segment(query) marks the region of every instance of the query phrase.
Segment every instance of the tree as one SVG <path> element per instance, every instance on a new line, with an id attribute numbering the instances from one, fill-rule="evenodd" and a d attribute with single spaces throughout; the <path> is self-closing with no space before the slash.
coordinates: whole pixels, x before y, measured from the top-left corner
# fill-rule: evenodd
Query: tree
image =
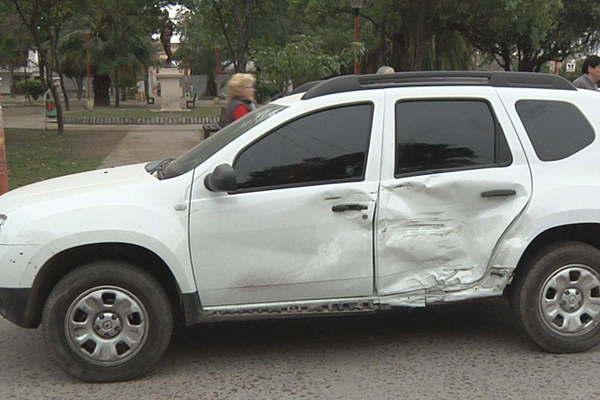
<path id="1" fill-rule="evenodd" d="M 600 3 L 581 0 L 466 0 L 459 2 L 452 2 L 451 6 L 452 10 L 446 9 L 446 14 L 449 15 L 448 25 L 458 30 L 479 50 L 493 56 L 500 66 L 508 71 L 514 69 L 521 71 L 539 71 L 545 63 L 551 60 L 563 60 L 569 56 L 586 50 L 598 43 L 600 20 Z"/>
<path id="2" fill-rule="evenodd" d="M 90 1 L 83 7 L 78 19 L 72 23 L 71 30 L 65 37 L 63 43 L 63 60 L 78 60 L 71 72 L 76 76 L 83 72 L 81 63 L 87 58 L 85 35 L 90 35 L 90 50 L 93 67 L 93 91 L 96 105 L 106 106 L 110 105 L 109 91 L 111 86 L 114 92 L 115 106 L 119 106 L 125 88 L 134 85 L 138 77 L 145 74 L 148 67 L 154 63 L 155 47 L 151 39 L 152 34 L 158 32 L 166 17 L 165 12 L 162 7 L 173 2 L 165 0 L 100 0 Z"/>
<path id="3" fill-rule="evenodd" d="M 16 82 L 14 76 L 15 66 L 27 63 L 28 48 L 30 44 L 27 33 L 23 31 L 19 15 L 9 8 L 8 4 L 0 3 L 0 32 L 3 32 L 0 36 L 0 65 L 7 65 L 9 70 L 9 76 L 11 84 L 11 95 L 14 96 L 16 87 Z"/>
<path id="4" fill-rule="evenodd" d="M 190 13 L 186 14 L 188 38 L 192 29 L 196 31 L 195 37 L 201 37 L 205 49 L 213 50 L 218 47 L 224 50 L 223 56 L 233 64 L 235 72 L 245 72 L 248 59 L 252 46 L 252 41 L 263 36 L 264 32 L 269 29 L 273 21 L 272 15 L 280 15 L 280 10 L 287 7 L 287 2 L 275 0 L 183 0 L 179 2 L 188 8 Z"/>
<path id="5" fill-rule="evenodd" d="M 261 80 L 273 84 L 279 93 L 286 94 L 289 85 L 298 86 L 308 81 L 317 80 L 339 74 L 341 68 L 345 65 L 351 65 L 355 57 L 362 55 L 364 49 L 360 46 L 350 46 L 344 49 L 339 54 L 331 55 L 322 50 L 319 38 L 303 35 L 292 38 L 287 44 L 280 46 L 266 46 L 260 47 L 251 53 L 253 60 L 256 62 Z"/>
<path id="6" fill-rule="evenodd" d="M 58 42 L 62 27 L 70 19 L 73 14 L 73 4 L 71 0 L 11 0 L 12 3 L 23 25 L 29 34 L 32 44 L 38 52 L 40 68 L 40 72 L 50 91 L 56 105 L 58 129 L 59 134 L 64 133 L 64 121 L 63 110 L 56 87 L 53 81 L 53 76 L 58 58 Z"/>
<path id="7" fill-rule="evenodd" d="M 367 2 L 366 6 L 360 10 L 362 38 L 366 50 L 362 66 L 363 72 L 375 72 L 380 65 L 390 65 L 399 71 L 447 68 L 452 69 L 466 69 L 470 67 L 470 61 L 473 50 L 460 34 L 446 24 L 446 14 L 450 11 L 449 0 L 412 1 L 408 0 L 379 0 L 374 2 Z M 323 2 L 311 0 L 297 0 L 305 6 L 306 22 L 310 30 L 331 43 L 340 47 L 352 40 L 352 11 L 348 1 L 338 0 Z"/>

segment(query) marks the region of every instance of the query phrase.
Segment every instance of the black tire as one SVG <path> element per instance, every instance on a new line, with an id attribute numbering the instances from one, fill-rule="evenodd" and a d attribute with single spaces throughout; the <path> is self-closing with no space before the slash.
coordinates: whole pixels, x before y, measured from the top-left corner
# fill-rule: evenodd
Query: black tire
<path id="1" fill-rule="evenodd" d="M 600 250 L 590 245 L 579 242 L 558 242 L 537 252 L 524 267 L 523 273 L 516 277 L 511 294 L 511 301 L 513 309 L 522 327 L 530 338 L 544 350 L 554 353 L 573 353 L 586 351 L 600 343 L 600 323 L 579 335 L 565 335 L 551 329 L 545 321 L 541 310 L 540 299 L 546 280 L 559 271 L 565 266 L 573 264 L 583 264 L 600 276 Z"/>
<path id="2" fill-rule="evenodd" d="M 53 289 L 44 307 L 42 319 L 43 332 L 46 342 L 59 366 L 72 376 L 90 382 L 122 381 L 132 379 L 148 373 L 157 363 L 169 345 L 173 324 L 173 318 L 171 306 L 163 288 L 153 277 L 141 269 L 128 263 L 117 261 L 98 261 L 79 267 L 64 277 Z M 118 361 L 123 363 L 116 365 L 98 365 L 69 345 L 69 336 L 67 332 L 65 319 L 70 306 L 83 294 L 98 287 L 111 287 L 124 290 L 139 300 L 146 313 L 144 341 L 136 349 L 130 359 Z"/>

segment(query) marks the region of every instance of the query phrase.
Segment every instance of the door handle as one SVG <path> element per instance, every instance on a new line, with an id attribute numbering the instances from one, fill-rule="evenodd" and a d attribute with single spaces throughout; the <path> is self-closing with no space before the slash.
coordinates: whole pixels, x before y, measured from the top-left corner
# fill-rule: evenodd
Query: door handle
<path id="1" fill-rule="evenodd" d="M 485 191 L 481 193 L 481 197 L 487 198 L 490 197 L 503 197 L 512 196 L 516 195 L 516 191 L 511 189 L 497 189 L 499 190 L 495 190 Z"/>
<path id="2" fill-rule="evenodd" d="M 340 204 L 332 206 L 332 211 L 334 212 L 355 211 L 359 211 L 368 209 L 368 205 L 356 204 Z"/>

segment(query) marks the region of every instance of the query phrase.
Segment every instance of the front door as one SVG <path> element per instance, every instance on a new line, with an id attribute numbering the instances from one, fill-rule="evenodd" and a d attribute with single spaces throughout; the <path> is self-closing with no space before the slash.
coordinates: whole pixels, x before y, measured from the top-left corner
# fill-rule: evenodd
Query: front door
<path id="1" fill-rule="evenodd" d="M 190 223 L 192 257 L 199 294 L 204 305 L 246 304 L 268 302 L 372 295 L 373 289 L 373 220 L 378 191 L 379 169 L 379 152 L 370 149 L 380 147 L 382 120 L 375 116 L 383 110 L 383 94 L 378 100 L 316 110 L 277 127 L 237 149 L 228 162 L 236 171 L 238 190 L 233 193 L 213 193 L 195 186 L 191 204 Z M 194 182 L 202 182 L 201 176 Z"/>
<path id="2" fill-rule="evenodd" d="M 477 281 L 484 275 L 494 248 L 504 231 L 526 206 L 531 192 L 530 170 L 515 132 L 494 90 L 486 87 L 455 87 L 408 89 L 391 91 L 386 99 L 386 115 L 394 117 L 386 120 L 385 127 L 382 179 L 376 237 L 377 245 L 377 289 L 380 294 L 385 294 L 453 290 L 465 287 Z"/>

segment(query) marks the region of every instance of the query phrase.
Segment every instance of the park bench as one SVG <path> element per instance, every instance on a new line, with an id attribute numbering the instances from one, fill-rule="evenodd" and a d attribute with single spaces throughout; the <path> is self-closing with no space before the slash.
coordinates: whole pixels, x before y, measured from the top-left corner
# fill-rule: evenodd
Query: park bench
<path id="1" fill-rule="evenodd" d="M 224 127 L 223 120 L 224 122 L 225 107 L 221 107 L 219 121 L 214 123 L 207 123 L 202 125 L 203 135 L 204 139 L 208 138 L 210 135 L 218 131 Z"/>

